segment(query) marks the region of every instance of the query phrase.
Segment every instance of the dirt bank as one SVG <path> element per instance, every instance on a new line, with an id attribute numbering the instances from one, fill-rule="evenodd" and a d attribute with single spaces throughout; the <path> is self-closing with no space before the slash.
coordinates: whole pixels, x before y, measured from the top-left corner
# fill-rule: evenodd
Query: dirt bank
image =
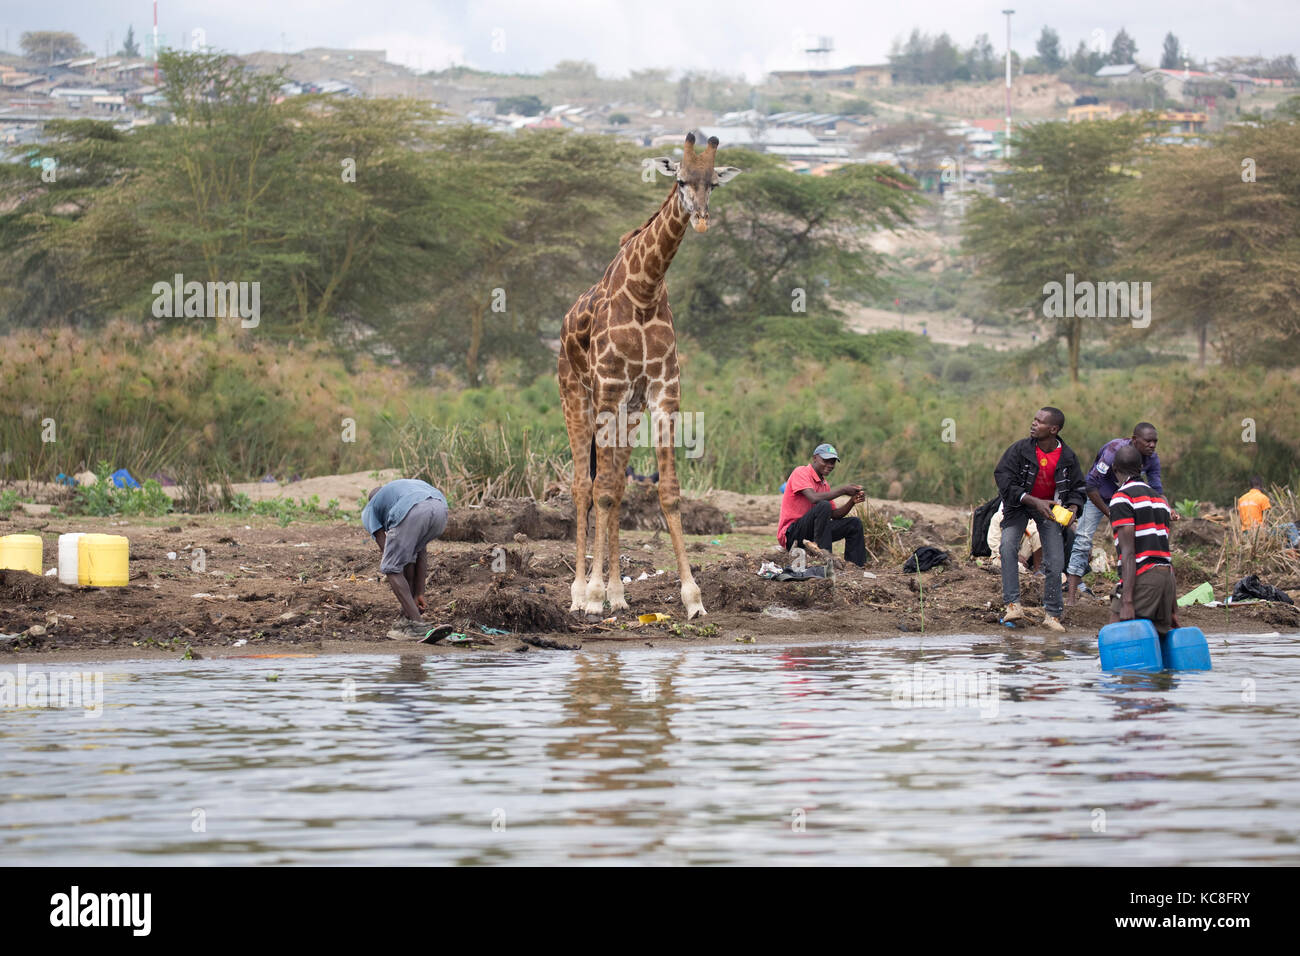
<path id="1" fill-rule="evenodd" d="M 534 506 L 533 534 L 515 528 L 533 503 L 501 503 L 480 516 L 457 512 L 453 522 L 467 528 L 475 521 L 485 540 L 437 541 L 431 548 L 428 618 L 474 634 L 484 626 L 512 633 L 492 636 L 484 647 L 545 653 L 524 643 L 523 638 L 587 647 L 766 644 L 926 633 L 1007 634 L 997 620 L 1001 589 L 996 569 L 961 556 L 966 517 L 959 509 L 917 504 L 887 503 L 885 508 L 915 518 L 906 546 L 927 542 L 945 547 L 955 555 L 949 566 L 922 575 L 904 575 L 896 564 L 870 568 L 871 578 L 839 561 L 836 581 L 775 583 L 756 576 L 762 561 L 781 556 L 773 551 L 777 497 L 717 494 L 708 502 L 710 511 L 729 516 L 742 531 L 689 536 L 690 554 L 709 615 L 691 626 L 682 621 L 678 582 L 667 534 L 650 530 L 623 531 L 623 566 L 631 609 L 605 624 L 574 620 L 568 613 L 572 544 L 550 534 L 568 531 L 561 502 Z M 126 588 L 98 589 L 71 587 L 17 571 L 0 572 L 0 632 L 18 639 L 0 639 L 0 661 L 272 654 L 358 652 L 474 653 L 463 648 L 402 645 L 385 638 L 397 612 L 396 601 L 378 577 L 378 550 L 355 521 L 291 523 L 224 515 L 131 520 L 39 517 L 17 513 L 0 522 L 0 533 L 39 533 L 45 541 L 46 568 L 53 566 L 59 532 L 98 530 L 131 538 L 131 580 Z M 1300 609 L 1260 604 L 1230 611 L 1190 608 L 1182 620 L 1209 630 L 1300 631 Z M 1068 639 L 1088 640 L 1107 619 L 1107 607 L 1095 601 L 1067 611 Z M 1022 590 L 1034 621 L 1021 631 L 1039 634 L 1041 579 L 1029 577 Z M 673 620 L 654 626 L 632 627 L 637 613 L 666 612 Z M 1300 590 L 1300 581 L 1278 581 L 1280 588 Z M 1200 582 L 1183 575 L 1181 590 Z"/>

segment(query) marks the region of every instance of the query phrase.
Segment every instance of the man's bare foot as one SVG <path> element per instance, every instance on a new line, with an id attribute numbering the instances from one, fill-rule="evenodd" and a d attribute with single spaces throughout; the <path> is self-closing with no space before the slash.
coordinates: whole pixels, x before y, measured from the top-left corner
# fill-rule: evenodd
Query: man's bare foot
<path id="1" fill-rule="evenodd" d="M 1067 574 L 1067 588 L 1064 601 L 1065 606 L 1074 606 L 1078 603 L 1079 585 L 1081 581 L 1081 576 L 1071 574 Z"/>

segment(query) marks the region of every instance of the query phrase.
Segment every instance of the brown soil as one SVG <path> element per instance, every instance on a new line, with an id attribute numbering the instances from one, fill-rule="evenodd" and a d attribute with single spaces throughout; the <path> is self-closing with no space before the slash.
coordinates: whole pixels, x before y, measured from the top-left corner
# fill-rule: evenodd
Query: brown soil
<path id="1" fill-rule="evenodd" d="M 572 504 L 509 501 L 453 512 L 449 527 L 462 529 L 460 540 L 441 540 L 431 545 L 427 619 L 480 635 L 477 625 L 513 632 L 488 638 L 491 648 L 525 650 L 519 634 L 587 647 L 767 644 L 898 635 L 925 632 L 999 635 L 1000 578 L 989 562 L 974 563 L 963 555 L 964 515 L 958 508 L 873 501 L 888 511 L 915 518 L 903 541 L 907 549 L 929 542 L 952 552 L 950 564 L 921 576 L 903 574 L 898 563 L 870 568 L 873 578 L 837 559 L 837 579 L 779 583 L 757 577 L 761 562 L 783 557 L 774 549 L 775 497 L 715 493 L 700 515 L 731 516 L 744 531 L 690 536 L 689 552 L 709 615 L 701 621 L 684 623 L 675 564 L 666 533 L 632 529 L 620 535 L 630 611 L 605 624 L 568 615 L 572 557 Z M 0 571 L 0 635 L 0 660 L 32 656 L 73 659 L 195 655 L 207 657 L 275 653 L 395 652 L 470 653 L 462 648 L 402 644 L 385 638 L 399 611 L 395 599 L 378 576 L 378 550 L 356 522 L 300 523 L 280 528 L 274 521 L 223 515 L 117 521 L 87 518 L 50 519 L 18 514 L 0 522 L 0 533 L 41 533 L 45 542 L 46 567 L 53 566 L 58 533 L 77 530 L 124 534 L 131 539 L 131 578 L 127 588 L 76 588 L 17 571 Z M 1222 609 L 1191 608 L 1181 613 L 1182 621 L 1209 630 L 1300 630 L 1300 610 L 1276 604 L 1233 608 L 1229 626 Z M 1073 637 L 1087 640 L 1109 619 L 1106 606 L 1095 600 L 1065 612 Z M 1025 578 L 1021 594 L 1031 617 L 1024 630 L 1041 633 L 1041 579 Z M 673 618 L 663 624 L 633 627 L 636 613 L 665 612 Z M 206 569 L 192 569 L 197 548 L 205 549 Z M 633 489 L 633 493 L 658 507 L 652 489 Z M 1180 590 L 1200 583 L 1180 576 Z M 1293 590 L 1300 582 L 1276 581 L 1277 586 Z"/>

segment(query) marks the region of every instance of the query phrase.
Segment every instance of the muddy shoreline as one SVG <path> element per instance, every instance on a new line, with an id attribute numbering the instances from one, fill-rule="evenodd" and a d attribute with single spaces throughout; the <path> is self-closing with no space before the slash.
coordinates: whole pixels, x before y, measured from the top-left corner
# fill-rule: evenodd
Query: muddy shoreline
<path id="1" fill-rule="evenodd" d="M 226 514 L 133 519 L 51 517 L 16 512 L 0 523 L 0 534 L 37 533 L 45 540 L 45 567 L 53 567 L 58 533 L 89 530 L 126 535 L 131 540 L 131 578 L 128 587 L 99 589 L 64 586 L 53 578 L 0 570 L 0 634 L 20 636 L 0 643 L 0 663 L 237 657 L 295 654 L 473 654 L 489 652 L 564 653 L 524 643 L 537 638 L 585 650 L 797 644 L 928 634 L 1010 635 L 998 621 L 1001 579 L 989 560 L 965 556 L 963 511 L 938 505 L 881 504 L 914 517 L 905 544 L 931 543 L 952 553 L 950 564 L 920 576 L 901 573 L 901 562 L 880 562 L 863 571 L 837 561 L 837 579 L 779 583 L 757 577 L 763 561 L 782 558 L 774 543 L 776 497 L 718 494 L 696 514 L 707 523 L 722 514 L 735 531 L 689 535 L 688 548 L 709 616 L 685 623 L 669 538 L 637 509 L 620 536 L 630 609 L 602 623 L 576 619 L 567 613 L 573 556 L 560 503 L 505 502 L 452 513 L 460 540 L 439 540 L 430 547 L 427 619 L 491 641 L 474 647 L 416 645 L 386 639 L 398 613 L 396 601 L 378 574 L 378 550 L 355 520 L 290 522 Z M 1183 622 L 1211 632 L 1300 632 L 1300 608 L 1269 604 L 1213 609 L 1196 606 L 1179 612 Z M 1013 633 L 1084 645 L 1109 618 L 1107 605 L 1095 597 L 1065 611 L 1066 635 L 1051 635 L 1041 628 L 1041 577 L 1022 577 L 1022 597 L 1031 618 Z M 1206 579 L 1208 571 L 1189 553 L 1176 564 L 1180 594 Z M 639 626 L 636 614 L 668 613 L 668 622 Z M 1180 532 L 1189 543 L 1213 532 L 1186 527 Z M 1096 588 L 1103 598 L 1112 586 L 1102 579 Z M 484 628 L 511 632 L 485 636 Z M 1300 582 L 1276 581 L 1285 590 Z"/>

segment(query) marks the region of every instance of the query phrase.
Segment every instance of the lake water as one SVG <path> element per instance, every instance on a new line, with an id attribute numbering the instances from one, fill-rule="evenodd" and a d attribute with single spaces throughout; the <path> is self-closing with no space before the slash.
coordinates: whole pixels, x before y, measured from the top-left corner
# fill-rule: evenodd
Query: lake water
<path id="1" fill-rule="evenodd" d="M 12 865 L 253 864 L 1141 864 L 1300 863 L 1300 635 L 1213 635 L 1214 672 L 1119 677 L 1098 672 L 1094 640 L 911 636 L 815 646 L 466 654 L 25 665 L 28 691 L 51 675 L 76 670 L 102 673 L 102 713 L 37 706 L 0 708 L 0 863 Z M 17 667 L 0 662 L 0 676 L 16 689 Z"/>

